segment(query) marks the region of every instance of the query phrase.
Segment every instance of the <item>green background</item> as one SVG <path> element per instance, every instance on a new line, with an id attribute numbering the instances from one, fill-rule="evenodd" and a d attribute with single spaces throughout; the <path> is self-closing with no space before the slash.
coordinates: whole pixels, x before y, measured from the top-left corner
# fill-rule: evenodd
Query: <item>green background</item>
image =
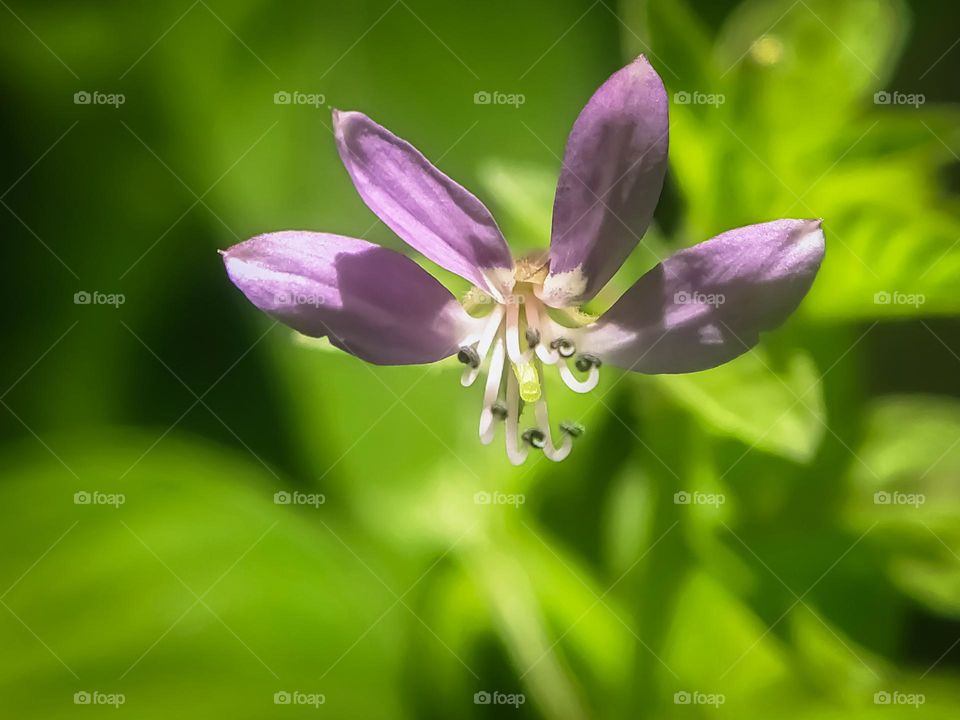
<path id="1" fill-rule="evenodd" d="M 0 711 L 6 717 L 660 718 L 955 718 L 960 710 L 960 247 L 957 11 L 952 3 L 890 0 L 439 2 L 190 1 L 153 3 L 4 0 L 0 8 L 3 141 L 2 199 L 4 335 L 0 382 Z M 814 287 L 796 315 L 753 352 L 722 368 L 692 376 L 641 377 L 605 370 L 598 390 L 577 398 L 551 387 L 554 419 L 580 419 L 588 430 L 562 465 L 533 457 L 520 469 L 476 439 L 481 390 L 460 388 L 455 366 L 380 368 L 294 338 L 255 310 L 226 279 L 217 250 L 271 229 L 314 229 L 359 236 L 402 250 L 400 242 L 364 207 L 336 156 L 328 107 L 362 110 L 412 143 L 486 202 L 517 251 L 547 243 L 553 189 L 567 131 L 588 97 L 616 68 L 645 51 L 671 96 L 670 171 L 654 229 L 596 305 L 602 309 L 661 255 L 737 226 L 782 217 L 824 217 L 828 254 Z M 480 91 L 524 94 L 521 107 L 474 104 Z M 522 706 L 476 704 L 477 692 L 523 693 Z M 274 104 L 282 91 L 324 95 L 320 107 Z M 124 94 L 121 106 L 74 103 L 82 91 Z M 279 691 L 324 696 L 321 706 L 274 704 Z M 77 693 L 123 694 L 123 706 L 75 704 Z M 82 291 L 124 295 L 120 306 L 74 303 Z M 75 503 L 82 492 L 124 495 L 122 506 Z M 275 493 L 296 491 L 316 498 L 316 505 L 275 503 Z M 924 97 L 912 105 L 877 103 L 877 91 Z M 477 503 L 477 492 L 517 496 L 515 505 Z M 677 102 L 683 92 L 723 96 L 714 105 Z M 681 492 L 721 498 L 716 504 L 675 502 Z"/>

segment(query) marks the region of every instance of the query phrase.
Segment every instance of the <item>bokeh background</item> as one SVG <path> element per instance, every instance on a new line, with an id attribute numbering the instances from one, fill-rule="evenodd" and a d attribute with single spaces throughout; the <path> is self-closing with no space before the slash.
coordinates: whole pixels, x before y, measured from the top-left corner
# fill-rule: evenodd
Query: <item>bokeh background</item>
<path id="1" fill-rule="evenodd" d="M 0 709 L 4 717 L 638 718 L 956 718 L 960 709 L 960 208 L 958 204 L 960 13 L 953 2 L 885 0 L 552 0 L 548 2 L 173 0 L 158 3 L 0 1 L 4 343 L 0 381 Z M 782 217 L 823 217 L 828 246 L 825 265 L 801 310 L 755 351 L 722 368 L 693 376 L 639 377 L 609 371 L 590 396 L 553 392 L 555 419 L 580 419 L 588 428 L 568 461 L 510 467 L 499 446 L 482 447 L 475 438 L 481 391 L 462 389 L 452 367 L 379 368 L 296 338 L 255 311 L 228 282 L 216 251 L 262 231 L 295 228 L 339 232 L 402 249 L 399 241 L 364 207 L 336 157 L 328 108 L 361 109 L 414 144 L 488 203 L 517 250 L 547 243 L 553 189 L 567 132 L 584 102 L 609 74 L 639 52 L 646 52 L 671 94 L 671 167 L 655 227 L 597 305 L 611 301 L 661 255 L 736 226 Z M 481 92 L 523 95 L 513 104 L 476 104 Z M 302 93 L 300 103 L 278 104 L 275 93 Z"/>

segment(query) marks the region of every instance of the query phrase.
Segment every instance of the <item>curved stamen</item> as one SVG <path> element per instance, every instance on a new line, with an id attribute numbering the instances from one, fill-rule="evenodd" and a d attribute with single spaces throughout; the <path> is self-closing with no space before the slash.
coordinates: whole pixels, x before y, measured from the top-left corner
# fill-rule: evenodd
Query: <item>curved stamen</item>
<path id="1" fill-rule="evenodd" d="M 593 367 L 599 368 L 602 364 L 601 360 L 597 356 L 587 353 L 583 353 L 575 360 L 575 365 L 578 370 L 582 372 L 588 372 Z"/>
<path id="2" fill-rule="evenodd" d="M 518 439 L 519 409 L 519 390 L 517 381 L 513 373 L 507 373 L 507 411 L 508 415 L 505 426 L 505 439 L 506 451 L 508 458 L 513 465 L 520 465 L 524 463 L 529 452 L 525 446 L 519 446 Z"/>
<path id="3" fill-rule="evenodd" d="M 599 368 L 594 365 L 590 367 L 588 377 L 583 381 L 578 380 L 570 369 L 569 362 L 559 363 L 559 370 L 561 378 L 568 388 L 578 393 L 585 393 L 589 392 L 595 388 L 599 382 Z"/>
<path id="4" fill-rule="evenodd" d="M 571 358 L 576 352 L 575 346 L 568 340 L 562 337 L 559 337 L 550 343 L 551 348 L 555 349 L 560 356 L 565 359 Z"/>
<path id="5" fill-rule="evenodd" d="M 500 327 L 504 312 L 502 305 L 495 305 L 485 323 L 477 341 L 476 353 L 479 363 L 475 366 L 468 366 L 464 371 L 461 377 L 461 386 L 468 387 L 473 384 L 479 374 L 481 366 Z"/>
<path id="6" fill-rule="evenodd" d="M 466 365 L 471 368 L 475 369 L 479 368 L 480 364 L 479 356 L 475 348 L 469 345 L 465 345 L 460 348 L 457 357 L 458 361 Z"/>
<path id="7" fill-rule="evenodd" d="M 543 448 L 544 455 L 549 459 L 556 462 L 561 461 L 567 457 L 572 449 L 573 439 L 569 433 L 563 432 L 564 436 L 559 449 L 554 445 L 551 434 L 549 416 L 545 395 L 536 403 L 535 412 L 538 426 L 544 437 L 545 442 Z"/>
<path id="8" fill-rule="evenodd" d="M 538 428 L 529 428 L 522 433 L 522 440 L 528 445 L 536 449 L 544 449 L 546 445 L 546 435 Z"/>
<path id="9" fill-rule="evenodd" d="M 495 421 L 497 414 L 495 410 L 503 373 L 505 352 L 502 333 L 499 333 L 492 350 L 484 394 L 484 406 L 481 413 L 479 427 L 480 440 L 484 444 L 489 444 L 493 440 L 496 428 Z"/>
<path id="10" fill-rule="evenodd" d="M 536 328 L 539 341 L 534 347 L 535 353 L 542 363 L 552 365 L 556 363 L 559 357 L 556 351 L 551 349 L 549 345 L 553 337 L 548 323 L 550 318 L 545 318 L 548 322 L 541 322 L 540 315 L 539 301 L 535 299 L 529 299 L 525 306 L 525 311 L 528 328 Z"/>

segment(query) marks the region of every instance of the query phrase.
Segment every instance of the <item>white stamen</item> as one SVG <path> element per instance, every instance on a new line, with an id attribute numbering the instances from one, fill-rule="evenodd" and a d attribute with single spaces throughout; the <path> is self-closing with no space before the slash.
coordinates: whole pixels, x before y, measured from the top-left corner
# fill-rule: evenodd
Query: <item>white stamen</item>
<path id="1" fill-rule="evenodd" d="M 506 340 L 507 352 L 511 362 L 515 364 L 520 364 L 524 358 L 524 353 L 521 351 L 519 339 L 519 308 L 518 303 L 511 301 L 506 306 Z"/>
<path id="2" fill-rule="evenodd" d="M 579 381 L 574 375 L 569 366 L 569 360 L 558 365 L 561 378 L 568 388 L 578 393 L 585 393 L 589 392 L 595 388 L 599 381 L 599 368 L 595 366 L 591 367 L 585 381 Z"/>
<path id="3" fill-rule="evenodd" d="M 498 304 L 493 308 L 484 325 L 478 337 L 477 353 L 480 361 L 477 367 L 468 367 L 464 369 L 461 379 L 462 386 L 468 387 L 473 384 L 479 374 L 481 367 L 500 326 L 504 311 L 503 306 Z M 470 343 L 465 341 L 461 345 L 469 345 Z"/>
<path id="4" fill-rule="evenodd" d="M 482 407 L 478 429 L 481 442 L 490 445 L 496 434 L 497 420 L 504 420 L 506 453 L 511 464 L 520 465 L 526 461 L 531 447 L 539 449 L 552 461 L 560 462 L 570 454 L 574 439 L 580 432 L 561 425 L 561 441 L 557 446 L 551 431 L 543 367 L 555 365 L 564 384 L 576 393 L 587 393 L 598 386 L 600 358 L 591 354 L 588 348 L 578 348 L 570 338 L 580 337 L 576 330 L 555 322 L 537 297 L 526 292 L 523 296 L 526 333 L 522 342 L 519 303 L 513 298 L 495 305 L 488 317 L 474 324 L 472 331 L 461 343 L 461 354 L 470 364 L 464 371 L 460 381 L 465 387 L 473 384 L 481 372 L 486 371 Z M 521 385 L 533 408 L 536 423 L 520 435 Z M 501 399 L 501 388 L 506 382 L 506 397 Z M 584 370 L 573 371 L 578 361 Z M 578 379 L 588 367 L 584 380 Z"/>
<path id="5" fill-rule="evenodd" d="M 573 441 L 569 434 L 565 434 L 560 447 L 556 448 L 553 443 L 546 399 L 545 392 L 537 402 L 535 407 L 535 411 L 538 427 L 544 435 L 546 443 L 543 449 L 544 454 L 551 460 L 557 462 L 561 461 L 568 456 L 572 448 Z"/>
<path id="6" fill-rule="evenodd" d="M 525 311 L 528 327 L 537 328 L 540 334 L 540 342 L 536 345 L 535 350 L 537 357 L 545 364 L 551 365 L 556 363 L 559 356 L 556 351 L 550 348 L 549 344 L 553 338 L 551 329 L 548 322 L 540 323 L 538 301 L 531 299 L 525 305 Z"/>
<path id="7" fill-rule="evenodd" d="M 519 409 L 519 388 L 514 373 L 507 372 L 507 410 L 508 414 L 505 424 L 505 437 L 506 451 L 508 458 L 513 465 L 522 465 L 527 457 L 528 451 L 525 445 L 521 446 L 518 441 Z"/>
<path id="8" fill-rule="evenodd" d="M 504 366 L 504 341 L 500 333 L 493 347 L 489 366 L 484 395 L 484 406 L 480 415 L 479 433 L 481 442 L 486 445 L 493 441 L 496 426 L 492 408 L 498 397 Z"/>

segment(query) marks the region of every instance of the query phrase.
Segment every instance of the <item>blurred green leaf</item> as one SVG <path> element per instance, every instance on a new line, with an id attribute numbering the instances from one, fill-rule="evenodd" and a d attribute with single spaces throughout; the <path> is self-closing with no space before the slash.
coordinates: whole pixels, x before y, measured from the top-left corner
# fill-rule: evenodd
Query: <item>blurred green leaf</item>
<path id="1" fill-rule="evenodd" d="M 815 366 L 809 356 L 801 352 L 794 352 L 780 364 L 775 364 L 762 349 L 756 349 L 727 364 L 705 372 L 683 375 L 659 375 L 654 377 L 656 383 L 714 431 L 738 438 L 749 445 L 802 462 L 809 460 L 816 451 L 826 427 L 821 383 Z"/>
<path id="2" fill-rule="evenodd" d="M 858 453 L 860 462 L 852 466 L 852 486 L 847 505 L 847 517 L 860 527 L 877 524 L 875 532 L 886 550 L 887 565 L 891 578 L 900 588 L 938 614 L 960 617 L 960 489 L 956 482 L 960 467 L 960 403 L 954 400 L 930 396 L 893 396 L 875 402 L 867 415 L 864 442 Z"/>
<path id="3" fill-rule="evenodd" d="M 781 217 L 823 217 L 827 243 L 826 259 L 813 290 L 801 308 L 808 316 L 831 320 L 943 314 L 960 311 L 960 298 L 953 290 L 960 274 L 960 208 L 955 201 L 945 201 L 939 169 L 957 160 L 959 112 L 953 107 L 925 105 L 922 96 L 912 104 L 885 105 L 884 97 L 920 95 L 916 88 L 888 86 L 909 25 L 903 4 L 895 0 L 745 2 L 738 6 L 721 29 L 709 70 L 694 72 L 680 55 L 686 48 L 693 57 L 703 56 L 704 34 L 684 4 L 651 0 L 625 5 L 663 31 L 649 38 L 674 101 L 671 107 L 671 163 L 687 207 L 682 234 L 686 245 L 734 227 Z M 637 45 L 632 31 L 624 31 L 625 43 Z M 695 94 L 715 101 L 689 101 Z"/>
<path id="4" fill-rule="evenodd" d="M 124 693 L 126 710 L 144 718 L 167 718 L 189 705 L 195 713 L 227 713 L 235 717 L 264 717 L 274 709 L 274 694 L 282 691 L 324 694 L 324 710 L 390 717 L 404 717 L 396 679 L 402 659 L 397 644 L 402 611 L 380 617 L 393 603 L 393 594 L 380 582 L 403 589 L 379 552 L 358 539 L 341 520 L 336 497 L 317 505 L 276 504 L 273 493 L 292 489 L 257 463 L 201 442 L 170 434 L 154 447 L 159 433 L 116 431 L 51 439 L 69 469 L 32 443 L 6 455 L 5 481 L 0 487 L 0 505 L 21 509 L 0 525 L 6 593 L 0 629 L 4 649 L 2 691 L 5 707 L 18 716 L 75 717 L 74 692 Z M 76 493 L 124 497 L 119 505 L 77 502 Z M 365 672 L 374 663 L 378 673 Z"/>
<path id="5" fill-rule="evenodd" d="M 542 165 L 524 165 L 504 160 L 492 159 L 482 163 L 479 172 L 480 183 L 492 199 L 495 213 L 514 251 L 523 249 L 530 250 L 549 248 L 554 195 L 557 179 L 556 173 Z"/>

